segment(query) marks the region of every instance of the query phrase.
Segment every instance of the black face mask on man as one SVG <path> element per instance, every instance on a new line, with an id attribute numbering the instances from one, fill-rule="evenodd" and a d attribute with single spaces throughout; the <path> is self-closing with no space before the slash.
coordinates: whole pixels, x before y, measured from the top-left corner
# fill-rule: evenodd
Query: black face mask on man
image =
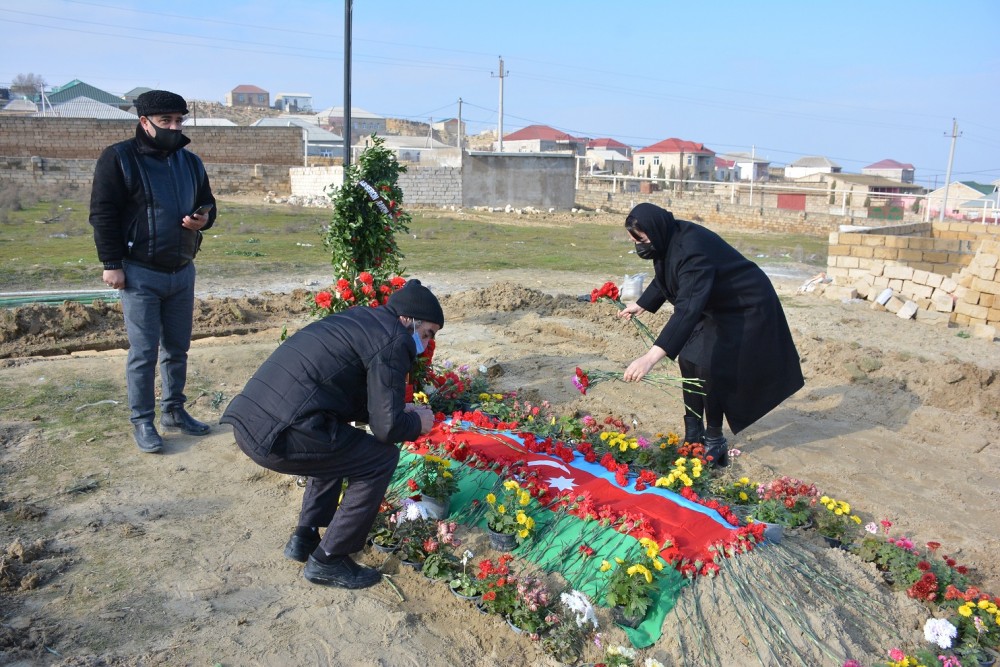
<path id="1" fill-rule="evenodd" d="M 183 135 L 181 130 L 175 130 L 157 126 L 150 121 L 150 125 L 154 127 L 155 135 L 150 138 L 156 147 L 166 152 L 170 152 L 178 148 L 183 141 Z"/>
<path id="2" fill-rule="evenodd" d="M 651 242 L 642 243 L 638 242 L 635 245 L 635 251 L 637 256 L 643 259 L 649 260 L 655 258 L 655 249 Z"/>

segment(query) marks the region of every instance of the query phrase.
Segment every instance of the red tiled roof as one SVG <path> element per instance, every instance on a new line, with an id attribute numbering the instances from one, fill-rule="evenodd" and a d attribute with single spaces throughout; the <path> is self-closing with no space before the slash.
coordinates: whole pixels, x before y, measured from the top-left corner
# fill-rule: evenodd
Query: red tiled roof
<path id="1" fill-rule="evenodd" d="M 913 170 L 914 168 L 912 164 L 905 163 L 900 163 L 891 159 L 885 159 L 863 168 L 866 169 L 906 169 Z"/>
<path id="2" fill-rule="evenodd" d="M 717 168 L 732 168 L 736 165 L 735 160 L 726 160 L 722 158 L 716 157 L 714 163 Z"/>
<path id="3" fill-rule="evenodd" d="M 714 151 L 707 148 L 702 144 L 675 138 L 670 138 L 636 151 L 638 153 L 682 153 L 693 154 L 697 153 L 715 155 Z"/>
<path id="4" fill-rule="evenodd" d="M 269 92 L 265 90 L 253 85 L 239 85 L 230 92 L 237 93 L 250 93 L 254 94 L 267 93 Z"/>
<path id="5" fill-rule="evenodd" d="M 612 150 L 620 148 L 628 149 L 627 145 L 612 138 L 600 138 L 598 139 L 594 139 L 589 142 L 587 147 L 591 149 L 608 149 Z"/>
<path id="6" fill-rule="evenodd" d="M 580 141 L 579 139 L 568 134 L 551 127 L 543 125 L 531 125 L 504 136 L 504 141 L 531 140 L 564 141 Z"/>

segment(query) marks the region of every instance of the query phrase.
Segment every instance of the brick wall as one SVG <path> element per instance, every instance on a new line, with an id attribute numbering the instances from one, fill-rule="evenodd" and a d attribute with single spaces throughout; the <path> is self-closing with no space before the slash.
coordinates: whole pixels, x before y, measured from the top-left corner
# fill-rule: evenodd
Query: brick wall
<path id="1" fill-rule="evenodd" d="M 39 156 L 47 158 L 80 159 L 96 159 L 107 146 L 134 136 L 136 121 L 64 118 L 0 117 L 0 157 L 26 157 Z M 184 134 L 192 140 L 189 149 L 199 155 L 205 163 L 286 165 L 295 166 L 302 164 L 304 147 L 301 127 L 184 127 Z"/>
<path id="2" fill-rule="evenodd" d="M 0 178 L 4 185 L 11 185 L 23 188 L 43 190 L 68 188 L 80 191 L 84 199 L 89 198 L 96 159 L 59 159 L 35 157 L 0 157 Z M 291 188 L 288 167 L 271 165 L 235 164 L 219 164 L 207 163 L 206 168 L 213 190 L 217 194 L 273 191 L 280 194 L 288 194 Z"/>

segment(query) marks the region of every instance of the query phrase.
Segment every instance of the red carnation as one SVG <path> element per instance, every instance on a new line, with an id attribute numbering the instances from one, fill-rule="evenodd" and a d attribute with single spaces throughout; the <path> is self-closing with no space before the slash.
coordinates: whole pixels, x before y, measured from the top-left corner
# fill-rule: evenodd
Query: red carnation
<path id="1" fill-rule="evenodd" d="M 358 275 L 358 279 L 363 283 L 370 286 L 373 281 L 373 276 L 368 272 L 362 272 Z"/>
<path id="2" fill-rule="evenodd" d="M 317 306 L 321 308 L 328 309 L 331 307 L 332 301 L 332 296 L 329 292 L 323 291 L 316 294 L 314 299 Z"/>

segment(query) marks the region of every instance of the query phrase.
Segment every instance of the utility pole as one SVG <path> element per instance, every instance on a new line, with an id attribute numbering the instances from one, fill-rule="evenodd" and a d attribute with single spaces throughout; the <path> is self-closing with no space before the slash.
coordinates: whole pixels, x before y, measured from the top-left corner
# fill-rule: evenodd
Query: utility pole
<path id="1" fill-rule="evenodd" d="M 948 193 L 950 186 L 953 161 L 957 137 L 959 136 L 957 121 L 953 117 L 953 126 L 952 130 L 950 151 L 944 188 L 944 193 L 941 208 L 939 215 L 939 222 L 943 222 L 945 215 L 948 197 Z"/>
<path id="2" fill-rule="evenodd" d="M 345 0 L 344 5 L 345 9 L 344 44 L 344 105 L 343 109 L 344 127 L 343 133 L 344 147 L 343 165 L 345 170 L 349 167 L 351 160 L 351 61 L 352 9 L 352 0 Z"/>
<path id="3" fill-rule="evenodd" d="M 756 173 L 755 150 L 755 145 L 752 145 L 751 156 L 751 166 L 750 189 L 749 193 L 750 201 L 750 206 L 754 206 L 753 205 L 754 182 Z"/>
<path id="4" fill-rule="evenodd" d="M 503 120 L 504 82 L 504 78 L 509 75 L 509 71 L 505 71 L 502 56 L 498 56 L 499 60 L 499 74 L 494 76 L 491 72 L 491 77 L 499 78 L 499 103 L 498 126 L 498 152 L 503 152 Z"/>
<path id="5" fill-rule="evenodd" d="M 462 98 L 458 98 L 458 106 L 457 127 L 456 131 L 457 135 L 457 146 L 460 151 L 462 150 L 462 141 L 463 137 L 462 126 Z"/>

